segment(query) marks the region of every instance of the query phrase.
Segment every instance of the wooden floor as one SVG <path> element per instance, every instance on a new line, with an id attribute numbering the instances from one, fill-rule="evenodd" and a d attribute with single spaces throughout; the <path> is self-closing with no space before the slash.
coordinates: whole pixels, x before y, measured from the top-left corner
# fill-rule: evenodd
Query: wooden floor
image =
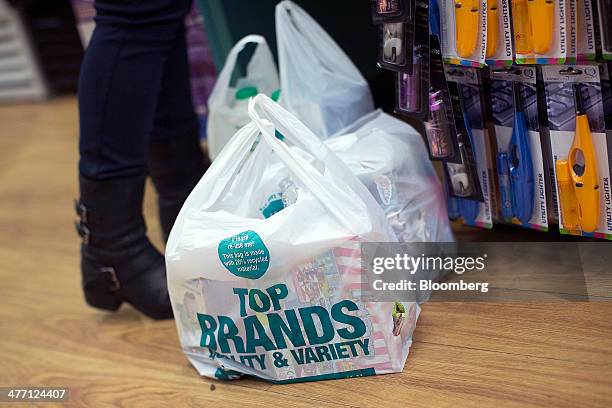
<path id="1" fill-rule="evenodd" d="M 0 108 L 0 386 L 60 386 L 71 388 L 70 406 L 176 407 L 181 406 L 275 406 L 279 407 L 326 406 L 460 407 L 465 406 L 612 407 L 612 303 L 431 303 L 424 306 L 408 361 L 402 374 L 291 385 L 275 385 L 252 379 L 226 383 L 200 378 L 181 353 L 173 321 L 156 322 L 142 317 L 126 306 L 116 314 L 108 314 L 86 307 L 79 288 L 78 241 L 73 229 L 72 199 L 77 195 L 77 115 L 73 97 L 39 104 Z M 151 235 L 159 243 L 152 196 L 148 194 L 146 206 Z"/>

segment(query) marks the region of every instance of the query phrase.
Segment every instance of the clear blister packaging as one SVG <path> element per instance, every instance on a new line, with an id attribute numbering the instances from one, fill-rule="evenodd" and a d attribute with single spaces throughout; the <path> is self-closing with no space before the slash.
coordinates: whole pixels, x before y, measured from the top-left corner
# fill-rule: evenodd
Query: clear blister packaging
<path id="1" fill-rule="evenodd" d="M 381 46 L 379 51 L 378 66 L 383 68 L 401 72 L 407 72 L 412 73 L 414 69 L 415 60 L 417 52 L 414 46 L 413 26 L 411 22 L 392 22 L 390 23 L 384 23 L 380 25 L 381 39 Z"/>

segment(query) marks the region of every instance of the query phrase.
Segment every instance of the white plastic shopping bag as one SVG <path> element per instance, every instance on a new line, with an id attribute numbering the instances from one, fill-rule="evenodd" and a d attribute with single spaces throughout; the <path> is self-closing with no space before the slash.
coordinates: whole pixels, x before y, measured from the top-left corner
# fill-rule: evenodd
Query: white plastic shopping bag
<path id="1" fill-rule="evenodd" d="M 260 93 L 271 95 L 279 90 L 279 82 L 277 70 L 273 56 L 265 39 L 259 35 L 248 35 L 236 43 L 227 56 L 225 64 L 219 75 L 208 100 L 207 138 L 209 157 L 214 159 L 236 131 L 249 122 L 247 107 L 249 98 Z M 232 75 L 236 67 L 238 56 L 248 44 L 256 44 L 256 48 L 247 66 L 245 75 L 237 80 L 235 85 L 231 86 Z"/>
<path id="2" fill-rule="evenodd" d="M 353 171 L 366 186 L 383 209 L 400 242 L 450 242 L 454 240 L 447 213 L 445 196 L 441 184 L 429 159 L 423 139 L 413 127 L 398 119 L 381 111 L 377 110 L 365 116 L 333 137 L 325 141 L 326 145 Z"/>
<path id="3" fill-rule="evenodd" d="M 316 134 L 323 139 L 328 137 L 374 109 L 371 93 L 367 82 L 346 54 L 311 16 L 293 2 L 286 0 L 278 4 L 275 11 L 277 43 L 282 94 L 280 104 L 294 114 Z"/>
<path id="4" fill-rule="evenodd" d="M 292 115 L 264 95 L 258 95 L 249 102 L 249 111 L 253 121 L 238 131 L 213 163 L 186 201 L 173 227 L 166 249 L 168 286 L 183 349 L 200 374 L 223 379 L 234 378 L 242 373 L 254 375 L 270 381 L 289 382 L 378 374 L 401 371 L 406 360 L 420 308 L 416 303 L 366 302 L 361 298 L 361 241 L 395 241 L 395 236 L 382 211 L 357 177 L 307 128 Z M 259 204 L 270 192 L 259 189 L 261 179 L 275 162 L 283 164 L 289 171 L 284 180 L 283 209 L 265 217 Z"/>

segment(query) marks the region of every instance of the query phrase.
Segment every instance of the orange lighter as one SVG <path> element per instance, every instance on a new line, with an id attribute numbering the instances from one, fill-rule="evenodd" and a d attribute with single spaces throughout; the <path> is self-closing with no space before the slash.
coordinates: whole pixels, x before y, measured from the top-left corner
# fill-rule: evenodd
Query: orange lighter
<path id="1" fill-rule="evenodd" d="M 488 6 L 487 13 L 487 38 L 486 57 L 489 58 L 495 55 L 497 47 L 499 26 L 498 25 L 498 0 L 488 0 L 487 5 Z"/>
<path id="2" fill-rule="evenodd" d="M 574 83 L 573 88 L 576 112 L 576 129 L 572 145 L 569 152 L 568 159 L 576 197 L 578 218 L 582 231 L 587 232 L 591 232 L 595 231 L 599 223 L 600 203 L 600 198 L 599 181 L 595 151 L 587 115 L 583 105 L 580 84 Z"/>
<path id="3" fill-rule="evenodd" d="M 478 31 L 479 25 L 478 21 L 479 13 L 479 7 L 478 0 L 454 0 L 455 6 L 456 44 L 457 55 L 462 58 L 467 58 L 471 56 L 476 49 Z"/>

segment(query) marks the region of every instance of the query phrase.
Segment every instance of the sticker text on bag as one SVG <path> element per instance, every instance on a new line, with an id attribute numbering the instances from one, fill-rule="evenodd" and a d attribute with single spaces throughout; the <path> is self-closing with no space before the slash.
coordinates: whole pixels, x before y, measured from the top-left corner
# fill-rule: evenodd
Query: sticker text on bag
<path id="1" fill-rule="evenodd" d="M 269 266 L 269 251 L 258 234 L 254 231 L 248 230 L 222 240 L 219 244 L 218 249 L 219 258 L 224 267 L 233 274 L 241 278 L 254 279 L 260 278 L 267 270 Z"/>

